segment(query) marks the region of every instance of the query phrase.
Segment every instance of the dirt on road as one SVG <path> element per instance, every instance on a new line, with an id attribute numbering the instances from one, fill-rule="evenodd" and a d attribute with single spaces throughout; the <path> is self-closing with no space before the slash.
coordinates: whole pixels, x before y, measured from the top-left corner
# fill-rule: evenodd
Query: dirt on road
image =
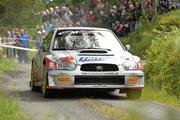
<path id="1" fill-rule="evenodd" d="M 62 90 L 56 91 L 52 98 L 44 99 L 40 92 L 31 92 L 29 85 L 31 69 L 31 64 L 19 64 L 16 70 L 7 72 L 3 75 L 0 76 L 0 90 L 9 96 L 13 97 L 19 104 L 28 116 L 29 116 L 34 120 L 124 120 L 128 119 L 139 120 L 139 119 L 144 120 L 180 120 L 180 110 L 175 109 L 167 107 L 162 105 L 149 102 L 141 99 L 139 100 L 130 100 L 126 99 L 125 95 L 118 94 L 118 91 L 111 93 L 104 92 L 100 91 L 83 90 Z"/>

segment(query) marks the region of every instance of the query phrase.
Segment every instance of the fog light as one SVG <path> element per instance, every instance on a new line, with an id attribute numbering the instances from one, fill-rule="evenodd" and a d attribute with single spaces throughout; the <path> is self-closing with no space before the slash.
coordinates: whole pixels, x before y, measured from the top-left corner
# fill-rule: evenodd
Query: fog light
<path id="1" fill-rule="evenodd" d="M 59 82 L 69 82 L 71 79 L 68 77 L 58 77 L 57 80 Z"/>
<path id="2" fill-rule="evenodd" d="M 128 80 L 129 83 L 137 83 L 139 80 L 139 78 L 137 77 L 129 77 Z"/>

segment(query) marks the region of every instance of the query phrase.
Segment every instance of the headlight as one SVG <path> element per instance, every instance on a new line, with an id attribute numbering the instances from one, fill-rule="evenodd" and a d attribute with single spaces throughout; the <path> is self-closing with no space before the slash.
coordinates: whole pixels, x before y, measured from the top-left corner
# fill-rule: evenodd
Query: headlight
<path id="1" fill-rule="evenodd" d="M 130 70 L 143 70 L 142 64 L 141 61 L 137 62 L 133 61 L 127 61 L 122 64 L 123 69 L 127 71 Z"/>
<path id="2" fill-rule="evenodd" d="M 60 62 L 58 68 L 62 70 L 74 70 L 76 67 L 75 63 L 71 62 L 61 61 L 61 64 Z"/>

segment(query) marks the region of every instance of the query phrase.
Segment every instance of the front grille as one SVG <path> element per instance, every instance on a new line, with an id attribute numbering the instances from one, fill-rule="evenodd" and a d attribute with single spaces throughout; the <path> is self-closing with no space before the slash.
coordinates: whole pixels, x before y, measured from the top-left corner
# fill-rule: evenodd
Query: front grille
<path id="1" fill-rule="evenodd" d="M 119 69 L 117 65 L 111 64 L 84 64 L 82 65 L 81 66 L 81 71 L 119 71 Z"/>
<path id="2" fill-rule="evenodd" d="M 124 85 L 125 83 L 125 76 L 75 76 L 75 85 Z"/>

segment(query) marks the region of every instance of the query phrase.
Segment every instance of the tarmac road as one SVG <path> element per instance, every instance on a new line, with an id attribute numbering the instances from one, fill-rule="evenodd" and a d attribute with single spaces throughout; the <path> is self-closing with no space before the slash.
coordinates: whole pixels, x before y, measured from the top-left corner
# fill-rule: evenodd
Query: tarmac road
<path id="1" fill-rule="evenodd" d="M 31 64 L 18 64 L 17 70 L 8 72 L 0 78 L 0 89 L 4 91 L 8 95 L 14 97 L 23 109 L 28 116 L 32 117 L 33 120 L 114 120 L 121 119 L 121 117 L 117 117 L 113 116 L 113 113 L 107 113 L 109 112 L 113 112 L 115 111 L 102 110 L 98 108 L 99 104 L 103 104 L 100 106 L 108 106 L 103 108 L 107 109 L 108 108 L 113 108 L 113 109 L 127 112 L 129 114 L 133 113 L 139 115 L 137 116 L 142 116 L 142 120 L 180 120 L 180 110 L 175 109 L 171 108 L 158 104 L 147 101 L 142 99 L 138 100 L 130 100 L 126 99 L 125 95 L 118 94 L 118 91 L 111 93 L 104 92 L 100 91 L 80 90 L 65 90 L 55 91 L 53 97 L 48 99 L 43 98 L 40 92 L 31 92 L 29 87 Z M 91 106 L 93 102 L 94 107 Z"/>

